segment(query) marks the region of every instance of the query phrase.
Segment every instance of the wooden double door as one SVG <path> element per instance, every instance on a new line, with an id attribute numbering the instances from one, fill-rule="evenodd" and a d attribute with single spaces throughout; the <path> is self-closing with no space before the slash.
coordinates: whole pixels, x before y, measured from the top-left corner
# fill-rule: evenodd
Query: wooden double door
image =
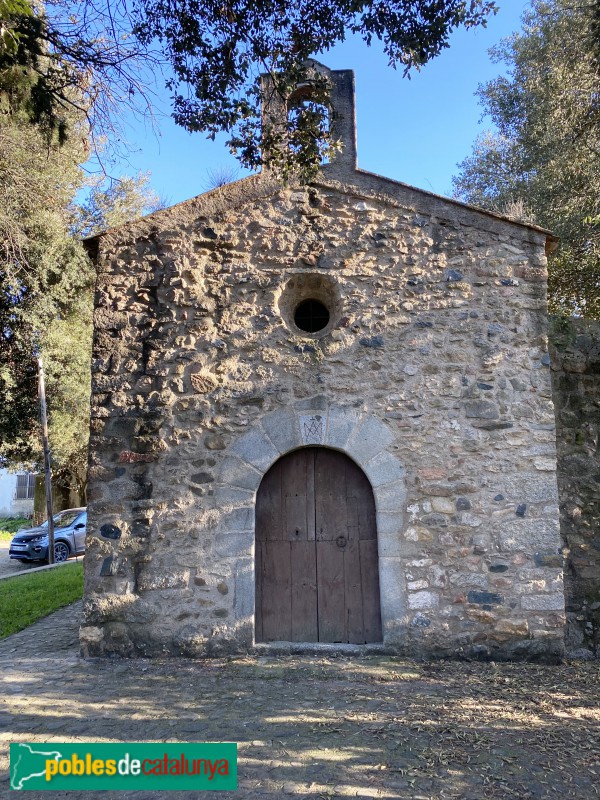
<path id="1" fill-rule="evenodd" d="M 344 454 L 323 448 L 310 447 L 285 455 L 265 475 L 258 491 L 256 506 L 256 642 L 281 641 L 368 643 L 382 641 L 375 504 L 372 489 L 364 473 Z"/>

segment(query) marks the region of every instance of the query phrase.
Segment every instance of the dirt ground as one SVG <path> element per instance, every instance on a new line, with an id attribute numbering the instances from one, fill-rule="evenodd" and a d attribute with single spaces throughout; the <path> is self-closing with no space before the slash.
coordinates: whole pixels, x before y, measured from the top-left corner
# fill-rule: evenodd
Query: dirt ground
<path id="1" fill-rule="evenodd" d="M 239 758 L 239 790 L 218 795 L 235 798 L 308 797 L 312 798 L 367 797 L 419 800 L 520 798 L 597 798 L 600 793 L 600 696 L 598 690 L 599 662 L 575 662 L 559 666 L 446 662 L 425 663 L 384 657 L 258 657 L 199 662 L 187 660 L 83 661 L 76 655 L 79 603 L 0 643 L 2 775 L 0 792 L 8 798 L 8 742 L 192 741 L 237 741 Z M 42 792 L 40 798 L 144 800 L 162 797 L 160 792 Z M 168 800 L 191 800 L 197 793 L 169 792 Z"/>

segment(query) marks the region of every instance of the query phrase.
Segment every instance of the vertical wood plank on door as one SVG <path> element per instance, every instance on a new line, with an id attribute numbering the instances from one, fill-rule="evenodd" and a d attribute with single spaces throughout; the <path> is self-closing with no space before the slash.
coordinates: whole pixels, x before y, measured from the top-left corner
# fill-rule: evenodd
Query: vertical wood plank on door
<path id="1" fill-rule="evenodd" d="M 343 551 L 344 577 L 344 588 L 346 612 L 346 626 L 347 638 L 344 640 L 350 643 L 361 644 L 365 643 L 365 636 L 363 618 L 363 593 L 361 575 L 361 560 L 360 541 L 349 541 Z"/>
<path id="2" fill-rule="evenodd" d="M 346 457 L 336 451 L 324 449 L 315 449 L 315 504 L 316 536 L 317 540 L 334 541 L 340 536 L 347 536 L 347 512 L 345 500 L 346 494 L 346 475 L 343 461 Z"/>
<path id="3" fill-rule="evenodd" d="M 309 524 L 309 518 L 314 516 L 312 501 L 309 509 L 309 486 L 308 462 L 313 460 L 312 454 L 305 450 L 298 450 L 282 460 L 280 469 L 281 477 L 282 517 L 280 521 L 281 538 L 290 541 L 306 541 L 309 537 L 309 527 L 312 531 L 313 523 Z"/>
<path id="4" fill-rule="evenodd" d="M 318 602 L 318 641 L 323 642 L 347 642 L 347 615 L 345 597 L 345 585 L 343 552 L 336 542 L 338 538 L 347 536 L 347 513 L 345 499 L 345 471 L 341 455 L 335 451 L 315 449 L 315 504 L 317 592 Z"/>
<path id="5" fill-rule="evenodd" d="M 263 641 L 291 641 L 292 629 L 292 617 L 291 588 L 292 584 L 291 569 L 291 543 L 287 541 L 264 541 L 262 545 L 262 621 Z"/>
<path id="6" fill-rule="evenodd" d="M 347 642 L 344 569 L 343 558 L 340 554 L 340 550 L 335 541 L 316 541 L 317 567 L 318 617 L 319 642 Z"/>
<path id="7" fill-rule="evenodd" d="M 291 590 L 291 641 L 302 642 L 313 642 L 318 641 L 317 610 L 316 555 L 315 553 L 315 541 L 303 541 L 299 542 L 291 542 L 292 585 Z"/>
<path id="8" fill-rule="evenodd" d="M 269 619 L 269 604 L 272 600 L 275 586 L 271 584 L 269 568 L 273 565 L 265 563 L 266 542 L 278 538 L 279 534 L 281 514 L 281 476 L 280 471 L 271 468 L 264 476 L 257 494 L 255 516 L 255 572 L 256 578 L 255 615 L 255 641 L 267 641 L 267 635 L 264 623 L 265 612 Z M 267 621 L 267 631 L 272 630 L 272 622 Z"/>
<path id="9" fill-rule="evenodd" d="M 275 539 L 281 539 L 282 493 L 282 476 L 281 471 L 275 467 L 269 470 L 263 478 L 257 494 L 255 517 L 255 525 L 260 541 Z"/>
<path id="10" fill-rule="evenodd" d="M 342 465 L 345 469 L 345 495 L 344 500 L 347 511 L 347 544 L 343 550 L 347 633 L 347 642 L 361 644 L 365 642 L 363 620 L 363 605 L 359 539 L 360 529 L 361 501 L 360 480 L 365 478 L 349 459 L 345 459 Z"/>
<path id="11" fill-rule="evenodd" d="M 368 480 L 360 468 L 348 459 L 346 465 L 346 473 L 347 495 L 349 505 L 356 509 L 356 520 L 358 531 L 358 538 L 363 539 L 376 539 L 376 518 L 374 497 L 372 489 Z"/>
<path id="12" fill-rule="evenodd" d="M 308 525 L 307 536 L 308 540 L 316 541 L 316 525 L 315 502 L 315 462 L 317 449 L 310 448 L 305 451 L 307 454 L 307 461 L 306 465 L 307 471 L 306 475 L 307 479 L 307 527 Z"/>
<path id="13" fill-rule="evenodd" d="M 264 642 L 263 623 L 263 563 L 262 558 L 263 542 L 255 538 L 255 642 Z M 257 525 L 256 530 L 259 530 Z"/>
<path id="14" fill-rule="evenodd" d="M 376 539 L 367 539 L 359 541 L 360 551 L 361 575 L 361 582 L 363 589 L 363 613 L 365 642 L 374 643 L 382 641 L 382 626 L 381 621 L 378 552 Z"/>

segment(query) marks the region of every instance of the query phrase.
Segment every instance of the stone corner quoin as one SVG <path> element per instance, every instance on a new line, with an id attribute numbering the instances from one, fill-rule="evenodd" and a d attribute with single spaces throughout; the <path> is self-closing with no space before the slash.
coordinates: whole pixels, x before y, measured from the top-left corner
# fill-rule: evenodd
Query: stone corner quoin
<path id="1" fill-rule="evenodd" d="M 283 455 L 305 447 L 327 447 L 347 455 L 368 477 L 375 500 L 383 646 L 405 656 L 558 660 L 562 655 L 565 616 L 557 494 L 555 429 L 547 341 L 544 234 L 357 171 L 354 182 L 329 180 L 309 187 L 283 187 L 253 179 L 237 200 L 228 186 L 223 201 L 198 199 L 100 240 L 95 315 L 89 492 L 89 523 L 82 651 L 85 655 L 216 655 L 246 651 L 255 645 L 255 501 L 263 476 Z M 300 330 L 293 320 L 294 308 L 309 298 L 325 305 L 331 317 L 323 333 Z"/>

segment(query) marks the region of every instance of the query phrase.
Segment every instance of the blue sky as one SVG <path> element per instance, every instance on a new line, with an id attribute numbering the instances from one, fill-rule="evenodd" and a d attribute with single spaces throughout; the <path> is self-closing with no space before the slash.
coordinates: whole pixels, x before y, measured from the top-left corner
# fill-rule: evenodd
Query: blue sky
<path id="1" fill-rule="evenodd" d="M 450 47 L 409 80 L 388 66 L 386 57 L 376 43 L 369 48 L 358 38 L 346 41 L 318 59 L 333 69 L 353 69 L 356 75 L 358 162 L 361 168 L 440 194 L 450 195 L 452 175 L 457 172 L 457 164 L 469 154 L 475 135 L 487 125 L 480 123 L 482 111 L 474 94 L 479 84 L 499 75 L 502 66 L 491 62 L 487 50 L 506 36 L 520 28 L 520 16 L 529 3 L 522 0 L 498 0 L 499 12 L 488 21 L 488 27 L 457 31 L 452 38 Z M 130 156 L 115 169 L 117 173 L 151 172 L 151 185 L 158 194 L 172 204 L 194 196 L 207 189 L 207 171 L 239 166 L 224 144 L 225 136 L 209 142 L 202 134 L 188 134 L 165 116 L 160 121 L 158 135 L 142 123 L 129 124 L 126 134 L 132 148 Z M 163 107 L 168 111 L 168 97 L 165 93 Z"/>

